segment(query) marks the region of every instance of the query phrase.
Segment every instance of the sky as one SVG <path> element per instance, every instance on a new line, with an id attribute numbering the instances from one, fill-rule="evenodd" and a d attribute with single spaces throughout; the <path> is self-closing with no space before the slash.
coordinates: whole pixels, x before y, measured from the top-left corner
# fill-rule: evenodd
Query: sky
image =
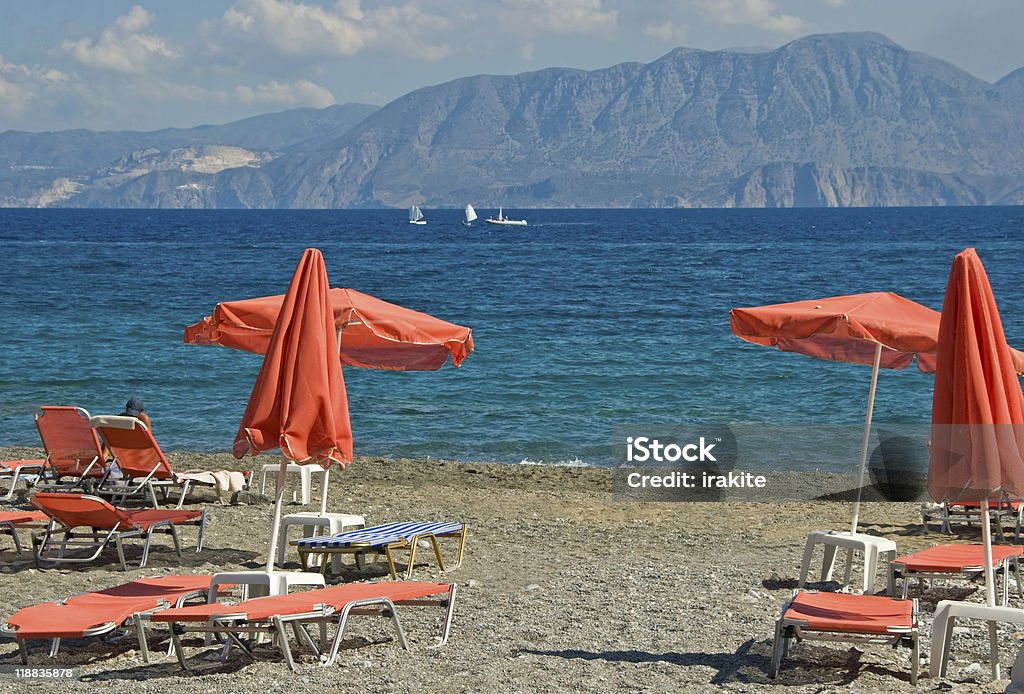
<path id="1" fill-rule="evenodd" d="M 300 107 L 322 108 L 338 103 L 383 104 L 417 88 L 476 74 L 512 74 L 556 66 L 591 70 L 625 62 L 650 62 L 679 46 L 709 50 L 777 47 L 807 34 L 876 30 L 910 50 L 928 53 L 991 83 L 1024 65 L 1024 3 L 1019 0 L 549 0 L 47 0 L 0 0 L 0 130 L 145 130 L 224 123 L 254 115 Z"/>

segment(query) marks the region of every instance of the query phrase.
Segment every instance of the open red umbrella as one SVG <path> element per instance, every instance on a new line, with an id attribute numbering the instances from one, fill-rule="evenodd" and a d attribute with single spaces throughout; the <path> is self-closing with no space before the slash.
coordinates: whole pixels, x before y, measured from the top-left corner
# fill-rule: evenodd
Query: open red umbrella
<path id="1" fill-rule="evenodd" d="M 317 249 L 307 249 L 301 257 L 282 302 L 280 312 L 271 334 L 264 359 L 233 445 L 233 454 L 238 457 L 280 447 L 282 455 L 266 570 L 271 572 L 279 527 L 287 463 L 318 464 L 326 469 L 335 463 L 343 467 L 352 457 L 352 438 L 338 348 L 327 275 L 322 255 Z"/>
<path id="2" fill-rule="evenodd" d="M 919 371 L 930 372 L 935 369 L 934 354 L 938 336 L 940 313 L 893 293 L 876 292 L 745 308 L 735 308 L 730 311 L 730 327 L 736 336 L 746 341 L 824 359 L 873 366 L 862 440 L 857 497 L 852 514 L 851 533 L 857 532 L 861 491 L 864 481 L 874 400 L 879 368 L 904 369 L 916 358 Z"/>
<path id="3" fill-rule="evenodd" d="M 1014 356 L 1007 346 L 996 303 L 984 268 L 974 249 L 967 249 L 955 257 L 948 279 L 939 332 L 933 401 L 931 441 L 928 480 L 929 491 L 934 500 L 981 501 L 983 519 L 988 519 L 988 501 L 1004 494 L 1018 497 L 1024 494 L 1024 402 Z M 992 574 L 990 526 L 988 522 L 981 523 L 985 548 L 986 603 L 994 606 L 994 579 Z"/>
<path id="4" fill-rule="evenodd" d="M 472 333 L 470 329 L 346 288 L 329 289 L 334 325 L 338 333 L 339 357 L 343 364 L 365 368 L 399 370 L 435 370 L 442 367 L 450 355 L 453 366 L 459 366 L 473 349 Z M 271 296 L 218 303 L 211 315 L 185 329 L 185 344 L 204 345 L 219 345 L 261 354 L 266 352 L 284 300 L 284 295 Z"/>

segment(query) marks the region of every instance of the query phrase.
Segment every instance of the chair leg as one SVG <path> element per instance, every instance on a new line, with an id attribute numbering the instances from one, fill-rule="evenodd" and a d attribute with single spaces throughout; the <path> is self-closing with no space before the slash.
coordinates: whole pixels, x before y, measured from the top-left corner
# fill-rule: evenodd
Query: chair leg
<path id="1" fill-rule="evenodd" d="M 172 522 L 169 526 L 169 531 L 173 541 L 177 555 L 180 558 L 182 555 L 180 541 L 177 532 L 176 526 Z"/>
<path id="2" fill-rule="evenodd" d="M 996 621 L 989 621 L 988 626 L 990 641 L 991 663 L 992 677 L 996 680 L 1000 679 L 1000 672 L 997 625 Z"/>
<path id="3" fill-rule="evenodd" d="M 10 534 L 12 538 L 16 551 L 19 555 L 23 553 L 23 549 L 18 536 L 16 530 L 13 525 L 10 528 Z"/>
<path id="4" fill-rule="evenodd" d="M 918 683 L 918 676 L 920 657 L 919 633 L 915 630 L 912 635 L 911 662 L 911 684 L 915 687 Z"/>
<path id="5" fill-rule="evenodd" d="M 444 646 L 448 641 L 453 620 L 454 614 L 457 585 L 452 584 L 448 597 L 448 603 L 446 607 L 444 621 L 440 640 L 437 646 Z"/>
<path id="6" fill-rule="evenodd" d="M 952 632 L 954 625 L 954 620 L 951 616 L 946 622 L 941 643 L 941 655 L 939 665 L 939 677 L 945 677 L 947 674 L 952 641 Z M 933 640 L 935 637 L 935 626 L 933 623 Z"/>
<path id="7" fill-rule="evenodd" d="M 404 650 L 410 650 L 407 639 L 396 608 L 392 601 L 384 597 L 383 601 L 387 606 L 387 610 L 391 616 L 400 643 Z"/>
<path id="8" fill-rule="evenodd" d="M 1024 600 L 1024 585 L 1022 585 L 1019 561 L 1017 557 L 1011 557 L 1013 571 L 1018 590 L 1018 597 L 1022 600 Z"/>
<path id="9" fill-rule="evenodd" d="M 769 676 L 772 680 L 776 678 L 781 667 L 784 642 L 786 640 L 785 629 L 783 626 L 781 616 L 776 622 L 772 651 L 769 669 Z"/>
<path id="10" fill-rule="evenodd" d="M 458 543 L 455 563 L 452 568 L 454 569 L 459 567 L 462 561 L 465 548 L 465 545 L 468 533 L 468 528 L 464 524 L 462 530 L 458 538 Z"/>
<path id="11" fill-rule="evenodd" d="M 182 491 L 176 506 L 177 509 L 181 509 L 188 493 L 189 487 L 190 489 L 191 480 L 184 480 L 182 483 Z"/>
<path id="12" fill-rule="evenodd" d="M 446 571 L 445 564 L 441 552 L 438 538 L 432 534 L 429 537 L 439 567 L 442 572 Z"/>
<path id="13" fill-rule="evenodd" d="M 127 571 L 127 565 L 123 548 L 122 540 L 119 533 L 114 536 L 115 545 L 123 571 Z M 148 555 L 149 540 L 148 535 L 144 548 L 140 568 L 145 566 L 146 559 Z"/>
<path id="14" fill-rule="evenodd" d="M 183 647 L 175 628 L 177 623 L 170 622 L 168 625 L 173 647 L 179 664 L 183 670 L 190 671 L 191 669 L 188 665 L 185 659 Z"/>
<path id="15" fill-rule="evenodd" d="M 297 670 L 291 651 L 290 644 L 288 640 L 287 633 L 280 616 L 274 615 L 273 620 L 275 635 L 279 640 L 279 645 L 288 666 L 290 670 L 294 672 Z"/>
<path id="16" fill-rule="evenodd" d="M 149 664 L 150 661 L 147 637 L 144 625 L 144 620 L 137 615 L 134 619 L 134 625 L 139 646 L 140 654 L 144 663 Z"/>
<path id="17" fill-rule="evenodd" d="M 389 567 L 392 579 L 397 579 L 397 574 L 393 554 L 390 546 L 385 546 L 385 552 Z M 412 566 L 412 554 L 410 557 L 409 564 L 407 568 L 406 577 L 407 579 L 411 572 Z"/>
<path id="18" fill-rule="evenodd" d="M 203 547 L 205 531 L 206 513 L 204 508 L 200 517 L 196 553 L 200 553 Z"/>
<path id="19" fill-rule="evenodd" d="M 409 580 L 413 571 L 418 543 L 418 538 L 413 538 L 413 541 L 409 544 L 411 545 L 409 550 L 408 563 L 405 574 L 405 580 Z"/>

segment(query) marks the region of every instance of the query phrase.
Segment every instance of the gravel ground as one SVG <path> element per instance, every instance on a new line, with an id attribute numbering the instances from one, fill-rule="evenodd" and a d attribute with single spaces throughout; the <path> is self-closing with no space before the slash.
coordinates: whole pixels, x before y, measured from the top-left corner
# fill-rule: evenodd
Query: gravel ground
<path id="1" fill-rule="evenodd" d="M 185 674 L 160 651 L 167 641 L 157 628 L 153 633 L 154 663 L 142 665 L 133 636 L 67 641 L 56 659 L 47 659 L 45 643 L 33 642 L 31 664 L 39 666 L 81 666 L 80 681 L 33 684 L 0 679 L 0 691 L 221 692 L 311 691 L 322 687 L 341 692 L 555 692 L 566 691 L 902 692 L 937 690 L 964 693 L 1004 691 L 1007 681 L 989 681 L 986 628 L 969 623 L 955 635 L 949 679 L 929 680 L 926 661 L 918 688 L 909 685 L 909 650 L 812 643 L 797 645 L 774 683 L 767 675 L 774 621 L 796 584 L 804 540 L 809 530 L 845 527 L 850 505 L 830 502 L 614 503 L 607 470 L 363 458 L 332 478 L 329 511 L 363 514 L 370 525 L 401 519 L 462 520 L 470 529 L 465 559 L 459 569 L 441 575 L 431 562 L 416 567 L 414 579 L 458 581 L 460 589 L 452 638 L 444 649 L 428 649 L 440 624 L 436 610 L 405 610 L 402 617 L 413 641 L 410 653 L 401 650 L 385 620 L 362 619 L 335 666 L 322 669 L 308 651 L 299 658 L 299 673 L 289 672 L 275 648 L 258 647 L 255 661 L 236 652 L 222 664 L 196 640 L 189 651 L 205 674 Z M 147 568 L 121 572 L 113 553 L 80 568 L 40 570 L 14 552 L 9 539 L 0 541 L 0 617 L 27 605 L 122 583 L 134 577 L 260 568 L 265 557 L 272 508 L 266 501 L 220 506 L 209 491 L 200 491 L 188 507 L 206 507 L 210 516 L 205 550 L 178 559 L 164 538 L 155 540 Z M 895 539 L 904 553 L 948 539 L 922 528 L 918 504 L 871 502 L 862 507 L 862 530 Z M 949 583 L 922 596 L 922 652 L 926 659 L 931 615 L 939 598 L 982 600 L 980 586 Z M 238 468 L 228 455 L 175 453 L 170 456 L 176 468 Z M 1001 626 L 1003 665 L 1011 663 L 1023 633 Z M 20 663 L 13 641 L 1 640 L 0 669 Z M 0 449 L 5 459 L 40 455 L 32 449 Z M 361 576 L 349 571 L 343 578 L 381 578 L 383 566 L 372 566 Z M 195 544 L 192 528 L 182 531 L 186 550 Z M 288 504 L 286 512 L 318 509 L 316 498 L 310 507 Z"/>

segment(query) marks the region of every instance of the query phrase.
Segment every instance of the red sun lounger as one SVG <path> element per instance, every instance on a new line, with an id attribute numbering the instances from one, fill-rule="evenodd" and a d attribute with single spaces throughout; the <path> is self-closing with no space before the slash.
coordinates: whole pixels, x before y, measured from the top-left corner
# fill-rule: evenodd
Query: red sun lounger
<path id="1" fill-rule="evenodd" d="M 127 498 L 137 496 L 148 496 L 153 507 L 160 508 L 155 493 L 155 487 L 161 487 L 165 497 L 168 487 L 180 487 L 182 491 L 176 507 L 181 507 L 187 494 L 190 482 L 180 479 L 146 425 L 138 418 L 127 416 L 98 416 L 90 418 L 90 424 L 103 440 L 114 456 L 116 464 L 124 477 L 118 481 L 108 477 L 97 491 L 123 503 Z"/>
<path id="2" fill-rule="evenodd" d="M 35 486 L 39 490 L 58 490 L 71 491 L 84 488 L 87 483 L 99 483 L 105 473 L 105 462 L 101 446 L 96 434 L 89 424 L 89 413 L 81 407 L 59 406 L 43 406 L 35 415 L 35 423 L 46 453 L 45 463 L 40 473 L 42 480 Z"/>
<path id="3" fill-rule="evenodd" d="M 123 476 L 121 480 L 106 479 L 97 492 L 122 502 L 132 496 L 148 496 L 153 508 L 159 508 L 154 488 L 160 487 L 166 499 L 166 491 L 172 487 L 180 487 L 181 491 L 176 507 L 181 509 L 191 486 L 198 485 L 216 487 L 221 480 L 230 482 L 229 475 L 237 476 L 240 488 L 248 488 L 253 471 L 219 471 L 215 473 L 204 471 L 175 471 L 164 453 L 145 424 L 137 418 L 128 416 L 97 416 L 90 419 L 90 424 L 103 439 L 115 457 L 116 463 Z"/>
<path id="4" fill-rule="evenodd" d="M 232 605 L 216 603 L 165 610 L 142 616 L 150 621 L 168 623 L 174 648 L 182 669 L 189 669 L 179 636 L 182 630 L 221 634 L 227 647 L 234 642 L 251 656 L 251 652 L 242 640 L 242 635 L 274 634 L 290 669 L 296 670 L 285 626 L 291 624 L 298 639 L 318 654 L 322 665 L 329 666 L 334 663 L 345 634 L 349 616 L 366 614 L 391 617 L 402 647 L 408 650 L 408 644 L 395 606 L 439 606 L 445 611 L 439 646 L 447 642 L 453 618 L 456 584 L 421 582 L 384 582 L 379 583 L 351 583 L 277 596 L 255 598 Z M 322 647 L 326 645 L 326 623 L 336 623 L 335 634 L 328 653 L 321 654 Z M 314 623 L 322 625 L 320 649 L 315 643 L 307 628 Z"/>
<path id="5" fill-rule="evenodd" d="M 917 684 L 919 654 L 918 605 L 916 600 L 898 600 L 889 597 L 838 593 L 824 593 L 802 592 L 794 595 L 784 607 L 776 625 L 769 675 L 774 679 L 780 670 L 783 657 L 788 655 L 790 639 L 824 640 L 865 644 L 910 645 L 912 649 L 911 662 L 911 684 Z"/>
<path id="6" fill-rule="evenodd" d="M 105 500 L 95 496 L 73 493 L 40 492 L 30 498 L 30 503 L 51 518 L 47 529 L 34 539 L 36 564 L 42 567 L 64 563 L 81 563 L 94 561 L 110 541 L 114 542 L 123 569 L 128 570 L 121 540 L 132 537 L 146 536 L 139 568 L 146 566 L 152 535 L 157 531 L 171 534 L 179 558 L 182 554 L 175 525 L 188 524 L 197 525 L 199 529 L 196 552 L 201 551 L 205 526 L 205 510 L 126 510 L 115 507 Z M 85 548 L 93 552 L 87 556 L 66 556 L 67 549 Z M 88 529 L 76 533 L 79 528 Z"/>
<path id="7" fill-rule="evenodd" d="M 23 459 L 8 461 L 0 461 L 0 478 L 10 478 L 10 486 L 7 492 L 1 498 L 9 501 L 13 499 L 19 481 L 24 482 L 27 489 L 31 481 L 37 478 L 45 463 L 45 459 Z"/>
<path id="8" fill-rule="evenodd" d="M 897 580 L 903 579 L 902 598 L 907 598 L 910 579 L 917 578 L 922 581 L 927 578 L 960 578 L 972 580 L 984 574 L 984 544 L 953 544 L 949 545 L 939 545 L 893 560 L 889 567 L 888 594 L 894 595 Z M 1008 605 L 1009 584 L 1009 573 L 1012 569 L 1016 579 L 1019 597 L 1024 600 L 1019 564 L 1024 547 L 1017 546 L 993 545 L 992 550 L 992 566 L 995 571 L 1002 573 L 1002 606 Z"/>
<path id="9" fill-rule="evenodd" d="M 953 535 L 952 524 L 957 523 L 972 526 L 976 524 L 980 527 L 981 517 L 981 503 L 977 501 L 957 501 L 944 501 L 934 509 L 922 509 L 923 526 L 927 529 L 929 520 L 936 518 L 941 522 L 940 531 Z M 1005 541 L 1004 526 L 1007 521 L 1013 523 L 1015 530 L 1015 541 L 1020 539 L 1024 514 L 1024 501 L 1003 496 L 1003 499 L 989 501 L 989 518 L 999 542 Z"/>
<path id="10" fill-rule="evenodd" d="M 46 514 L 36 511 L 5 511 L 0 513 L 0 533 L 5 533 L 10 534 L 14 543 L 16 551 L 21 554 L 23 549 L 16 530 L 19 528 L 36 528 L 40 527 L 38 524 L 47 520 Z"/>
<path id="11" fill-rule="evenodd" d="M 0 636 L 17 639 L 23 664 L 28 664 L 28 639 L 53 639 L 50 656 L 57 655 L 61 639 L 97 636 L 130 625 L 134 625 L 143 660 L 149 663 L 147 643 L 142 623 L 134 616 L 172 607 L 180 607 L 185 601 L 199 597 L 206 598 L 210 580 L 210 575 L 173 575 L 155 578 L 143 578 L 112 588 L 73 596 L 63 601 L 42 603 L 21 609 L 0 625 Z"/>

